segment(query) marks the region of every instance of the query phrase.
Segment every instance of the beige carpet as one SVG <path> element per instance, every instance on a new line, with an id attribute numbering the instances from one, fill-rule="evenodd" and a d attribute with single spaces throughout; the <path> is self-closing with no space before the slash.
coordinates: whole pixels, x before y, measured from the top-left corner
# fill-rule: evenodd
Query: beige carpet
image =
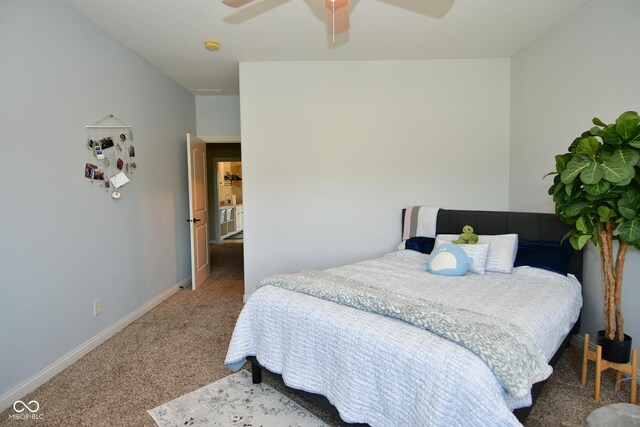
<path id="1" fill-rule="evenodd" d="M 219 379 L 229 374 L 223 362 L 236 319 L 243 305 L 242 244 L 227 244 L 212 247 L 212 275 L 198 291 L 182 290 L 177 293 L 27 396 L 24 401 L 38 400 L 45 420 L 39 425 L 54 426 L 60 425 L 77 426 L 156 426 L 146 411 Z M 14 412 L 11 408 L 0 415 L 0 425 L 9 425 L 8 416 Z"/>
<path id="2" fill-rule="evenodd" d="M 25 397 L 25 401 L 38 400 L 45 420 L 32 422 L 10 421 L 11 408 L 0 414 L 0 426 L 22 425 L 117 426 L 154 426 L 155 424 L 146 411 L 224 377 L 230 373 L 222 365 L 236 318 L 242 308 L 243 281 L 242 270 L 242 243 L 212 246 L 212 275 L 198 291 L 180 291 L 71 366 Z M 593 374 L 591 370 L 590 387 L 581 387 L 579 383 L 580 361 L 580 350 L 568 349 L 525 425 L 530 426 L 584 426 L 586 417 L 590 411 L 604 404 L 628 401 L 629 381 L 625 382 L 622 392 L 613 391 L 612 375 L 604 375 L 602 387 L 602 400 L 599 404 L 592 400 Z M 341 424 L 336 416 L 317 407 L 295 393 L 285 392 L 325 421 L 335 425 Z M 265 382 L 282 391 L 282 385 L 277 378 L 265 374 Z"/>

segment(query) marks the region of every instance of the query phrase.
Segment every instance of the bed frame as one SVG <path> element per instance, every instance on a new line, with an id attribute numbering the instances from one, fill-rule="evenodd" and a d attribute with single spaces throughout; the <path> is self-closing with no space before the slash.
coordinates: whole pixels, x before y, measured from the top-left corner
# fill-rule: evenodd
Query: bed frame
<path id="1" fill-rule="evenodd" d="M 520 241 L 561 241 L 568 231 L 573 230 L 572 226 L 562 223 L 556 215 L 545 213 L 506 212 L 500 211 L 472 211 L 439 209 L 436 226 L 436 234 L 459 234 L 464 226 L 468 224 L 474 227 L 475 232 L 479 234 L 491 235 L 517 233 Z M 530 413 L 542 389 L 547 380 L 532 385 L 532 406 L 518 409 L 512 412 L 522 424 Z M 569 344 L 573 334 L 579 332 L 580 317 L 548 364 L 554 367 Z M 574 275 L 582 283 L 583 258 L 581 252 L 574 252 L 570 261 L 569 272 Z M 324 396 L 297 390 L 318 406 L 337 415 L 337 411 Z M 262 382 L 262 369 L 266 369 L 259 364 L 255 356 L 248 356 L 247 359 L 251 362 L 253 384 Z M 403 226 L 406 210 L 402 209 L 402 222 Z M 366 426 L 366 424 L 352 424 L 356 426 Z"/>

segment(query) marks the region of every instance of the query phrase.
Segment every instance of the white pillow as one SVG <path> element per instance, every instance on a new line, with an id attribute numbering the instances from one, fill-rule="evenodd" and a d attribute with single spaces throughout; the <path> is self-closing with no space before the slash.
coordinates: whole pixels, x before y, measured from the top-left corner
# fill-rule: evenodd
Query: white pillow
<path id="1" fill-rule="evenodd" d="M 470 272 L 478 274 L 485 274 L 488 255 L 490 248 L 490 244 L 486 243 L 479 243 L 475 244 L 462 244 L 458 245 L 472 261 L 469 267 Z M 441 244 L 450 242 L 450 240 L 441 239 L 439 234 L 434 245 L 434 254 L 436 248 Z M 458 236 L 453 236 L 452 240 L 458 239 Z"/>
<path id="2" fill-rule="evenodd" d="M 505 273 L 509 274 L 512 272 L 518 248 L 518 234 L 505 234 L 501 235 L 479 235 L 479 243 L 489 243 L 490 245 L 486 267 L 486 271 Z M 437 237 L 444 241 L 450 241 L 458 239 L 459 235 L 443 234 Z M 475 246 L 473 245 L 460 245 L 463 246 Z"/>

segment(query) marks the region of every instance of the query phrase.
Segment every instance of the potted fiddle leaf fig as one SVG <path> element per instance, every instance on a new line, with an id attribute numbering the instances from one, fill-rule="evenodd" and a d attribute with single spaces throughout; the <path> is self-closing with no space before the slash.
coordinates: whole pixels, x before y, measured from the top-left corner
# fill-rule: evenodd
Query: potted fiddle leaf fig
<path id="1" fill-rule="evenodd" d="M 599 344 L 603 346 L 603 359 L 619 363 L 628 363 L 631 346 L 631 338 L 624 334 L 624 318 L 621 309 L 624 261 L 630 245 L 640 250 L 640 117 L 636 112 L 628 111 L 619 116 L 614 124 L 606 124 L 597 118 L 593 119 L 594 127 L 586 131 L 572 142 L 566 153 L 555 156 L 557 170 L 548 175 L 555 175 L 553 184 L 547 192 L 553 197 L 556 213 L 563 222 L 573 225 L 574 229 L 566 235 L 574 249 L 580 250 L 591 241 L 599 251 L 601 263 L 604 304 L 605 330 L 599 332 Z"/>

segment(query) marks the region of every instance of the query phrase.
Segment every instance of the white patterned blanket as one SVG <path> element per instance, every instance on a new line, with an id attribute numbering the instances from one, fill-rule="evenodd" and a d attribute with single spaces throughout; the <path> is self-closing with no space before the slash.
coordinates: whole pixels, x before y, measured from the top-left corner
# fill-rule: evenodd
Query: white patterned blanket
<path id="1" fill-rule="evenodd" d="M 299 273 L 275 275 L 263 280 L 259 286 L 270 285 L 312 296 L 346 306 L 398 319 L 434 333 L 461 345 L 475 353 L 487 364 L 503 387 L 516 399 L 522 399 L 528 395 L 533 384 L 548 378 L 552 371 L 544 356 L 533 341 L 518 327 L 509 323 L 484 314 L 452 307 L 429 300 L 411 298 L 383 289 L 375 288 L 354 280 L 319 271 L 304 271 Z"/>
<path id="2" fill-rule="evenodd" d="M 342 419 L 348 422 L 367 423 L 372 426 L 415 426 L 436 425 L 459 426 L 520 426 L 511 410 L 531 404 L 531 398 L 514 399 L 498 381 L 486 363 L 471 351 L 446 339 L 402 321 L 272 286 L 263 286 L 251 295 L 238 319 L 224 364 L 232 370 L 240 369 L 249 355 L 256 356 L 262 366 L 281 375 L 288 386 L 326 396 L 338 410 Z M 404 249 L 378 258 L 327 270 L 331 274 L 351 279 L 410 298 L 426 299 L 449 306 L 481 313 L 515 325 L 526 333 L 542 351 L 547 361 L 551 358 L 577 318 L 581 307 L 581 286 L 575 279 L 527 267 L 515 268 L 513 274 L 490 273 L 481 276 L 473 274 L 454 278 L 426 274 L 422 268 L 428 256 Z"/>

